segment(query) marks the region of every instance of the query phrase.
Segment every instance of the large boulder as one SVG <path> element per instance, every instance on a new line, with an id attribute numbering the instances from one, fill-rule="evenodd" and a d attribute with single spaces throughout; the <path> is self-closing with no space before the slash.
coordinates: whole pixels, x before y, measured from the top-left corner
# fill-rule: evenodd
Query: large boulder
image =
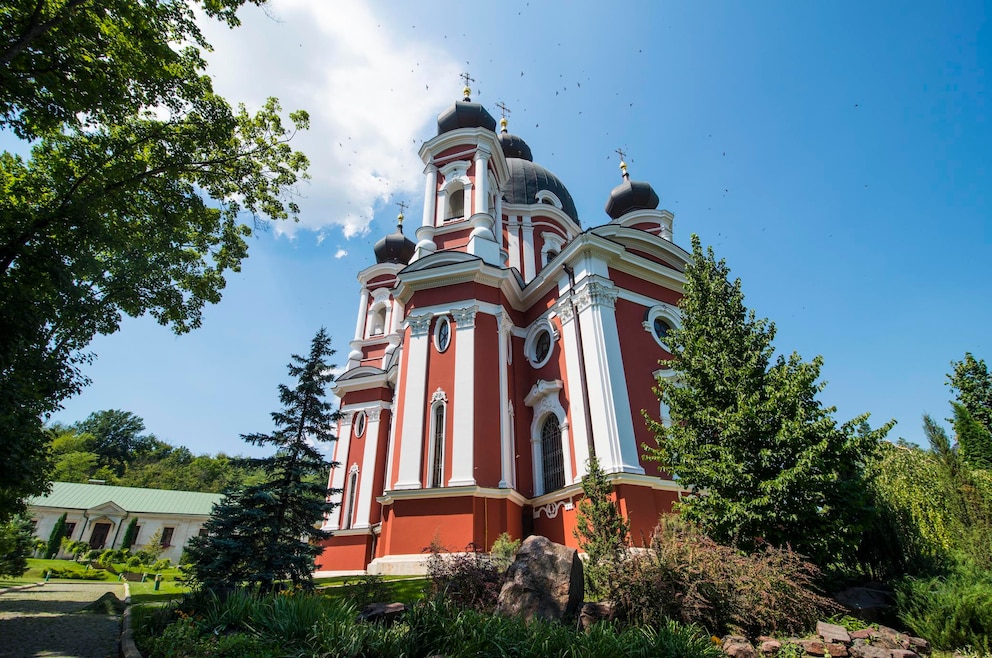
<path id="1" fill-rule="evenodd" d="M 520 616 L 528 620 L 536 617 L 551 619 L 573 618 L 582 604 L 584 595 L 583 567 L 576 550 L 555 543 L 542 536 L 531 536 L 524 541 L 506 575 L 506 581 L 500 592 L 497 609 L 498 614 Z"/>

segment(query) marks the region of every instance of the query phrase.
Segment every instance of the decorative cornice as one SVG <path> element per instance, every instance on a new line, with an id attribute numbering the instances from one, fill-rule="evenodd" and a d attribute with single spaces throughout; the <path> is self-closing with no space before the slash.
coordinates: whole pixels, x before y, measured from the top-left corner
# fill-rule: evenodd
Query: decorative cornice
<path id="1" fill-rule="evenodd" d="M 472 328 L 475 326 L 475 317 L 479 309 L 479 305 L 473 305 L 468 307 L 459 309 L 453 309 L 450 311 L 456 323 L 456 331 L 463 329 Z"/>
<path id="2" fill-rule="evenodd" d="M 431 404 L 440 401 L 447 403 L 448 399 L 445 392 L 439 387 L 432 396 L 431 400 Z"/>
<path id="3" fill-rule="evenodd" d="M 557 399 L 559 393 L 563 387 L 563 382 L 557 379 L 555 380 L 539 380 L 533 386 L 525 398 L 524 401 L 527 406 L 534 407 L 542 402 L 551 398 Z"/>
<path id="4" fill-rule="evenodd" d="M 422 314 L 424 315 L 412 316 L 407 317 L 406 324 L 411 330 L 411 335 L 415 337 L 424 336 L 428 334 L 431 321 L 433 316 L 430 314 Z"/>
<path id="5" fill-rule="evenodd" d="M 607 283 L 597 280 L 590 280 L 577 291 L 576 298 L 576 308 L 580 312 L 592 306 L 600 306 L 613 309 L 618 295 L 618 290 L 617 286 L 611 283 Z"/>
<path id="6" fill-rule="evenodd" d="M 559 299 L 555 306 L 555 312 L 559 317 L 563 325 L 569 322 L 573 319 L 575 311 L 570 295 L 566 294 L 565 296 Z"/>

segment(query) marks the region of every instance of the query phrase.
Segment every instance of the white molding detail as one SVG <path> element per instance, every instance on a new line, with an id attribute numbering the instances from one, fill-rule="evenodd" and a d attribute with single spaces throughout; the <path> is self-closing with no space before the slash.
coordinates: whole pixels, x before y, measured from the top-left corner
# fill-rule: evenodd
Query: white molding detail
<path id="1" fill-rule="evenodd" d="M 471 328 L 475 326 L 475 317 L 481 308 L 477 305 L 473 305 L 468 307 L 459 309 L 451 309 L 450 313 L 454 319 L 456 324 L 456 330 L 467 328 Z"/>
<path id="2" fill-rule="evenodd" d="M 475 353 L 476 332 L 474 318 L 480 306 L 475 305 L 451 311 L 456 321 L 455 327 L 456 343 L 454 383 L 452 412 L 451 435 L 447 440 L 451 453 L 451 476 L 448 486 L 462 486 L 475 485 L 474 468 L 475 402 L 475 378 L 476 374 Z"/>
<path id="3" fill-rule="evenodd" d="M 536 369 L 541 368 L 549 362 L 554 354 L 559 340 L 561 336 L 557 328 L 550 320 L 550 314 L 548 313 L 533 322 L 527 330 L 524 343 L 524 353 L 529 364 Z M 549 333 L 551 338 L 551 342 L 549 350 L 545 358 L 541 360 L 537 360 L 535 351 L 540 334 L 545 331 Z"/>
<path id="4" fill-rule="evenodd" d="M 591 306 L 603 306 L 611 309 L 615 308 L 615 303 L 618 296 L 618 289 L 616 285 L 611 282 L 606 282 L 596 279 L 592 279 L 577 289 L 576 294 L 576 308 L 579 313 Z"/>
<path id="5" fill-rule="evenodd" d="M 547 518 L 551 519 L 556 518 L 560 510 L 563 508 L 567 511 L 574 510 L 574 499 L 570 496 L 568 499 L 559 501 L 546 503 L 546 505 L 534 507 L 532 516 L 535 520 L 540 518 L 540 512 L 543 510 Z"/>
<path id="6" fill-rule="evenodd" d="M 447 404 L 448 399 L 445 391 L 439 387 L 433 394 L 431 398 L 430 403 L 432 405 L 436 402 L 441 401 Z"/>
<path id="7" fill-rule="evenodd" d="M 666 350 L 670 351 L 668 345 L 654 332 L 654 323 L 655 319 L 660 318 L 664 320 L 673 328 L 681 328 L 681 313 L 678 307 L 663 303 L 659 303 L 648 309 L 645 316 L 645 320 L 642 324 L 643 328 L 647 331 L 658 344 Z"/>
<path id="8" fill-rule="evenodd" d="M 406 320 L 406 324 L 411 330 L 411 335 L 415 337 L 424 336 L 428 333 L 431 322 L 433 318 L 433 314 L 421 314 L 423 315 L 412 316 L 408 316 Z"/>
<path id="9" fill-rule="evenodd" d="M 567 485 L 572 482 L 575 476 L 571 462 L 572 449 L 568 419 L 565 411 L 559 399 L 559 395 L 563 388 L 563 381 L 557 380 L 538 380 L 528 393 L 524 400 L 525 404 L 533 409 L 533 417 L 531 425 L 531 440 L 533 456 L 534 484 L 535 497 L 544 494 L 541 437 L 541 427 L 547 415 L 552 414 L 556 416 L 559 422 L 561 434 L 564 468 L 564 481 Z"/>
<path id="10" fill-rule="evenodd" d="M 431 315 L 425 314 L 407 319 L 412 329 L 416 326 L 420 331 L 412 330 L 409 345 L 403 348 L 409 350 L 406 360 L 406 371 L 402 381 L 404 385 L 401 427 L 399 434 L 398 478 L 393 487 L 397 489 L 421 489 L 421 462 L 423 453 L 424 431 L 424 401 L 426 397 L 428 352 L 430 340 L 427 329 L 430 324 Z M 392 465 L 388 463 L 387 468 L 391 473 Z"/>
<path id="11" fill-rule="evenodd" d="M 535 195 L 535 200 L 539 203 L 545 203 L 545 201 L 551 201 L 551 204 L 545 204 L 548 205 L 552 205 L 560 210 L 563 210 L 563 204 L 559 197 L 549 190 L 539 190 Z"/>

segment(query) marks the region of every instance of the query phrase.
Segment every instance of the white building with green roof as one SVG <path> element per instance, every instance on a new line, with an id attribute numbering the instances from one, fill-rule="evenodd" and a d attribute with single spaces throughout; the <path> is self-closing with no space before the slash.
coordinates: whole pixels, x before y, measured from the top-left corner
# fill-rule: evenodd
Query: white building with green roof
<path id="1" fill-rule="evenodd" d="M 164 490 L 94 484 L 54 482 L 48 495 L 30 498 L 28 504 L 29 514 L 35 522 L 35 536 L 47 541 L 60 515 L 66 514 L 66 536 L 75 541 L 86 541 L 94 548 L 141 548 L 158 530 L 162 530 L 162 544 L 167 547 L 161 556 L 177 563 L 188 540 L 200 532 L 214 505 L 223 497 L 219 494 Z M 132 547 L 122 546 L 126 526 L 137 517 L 137 533 Z"/>

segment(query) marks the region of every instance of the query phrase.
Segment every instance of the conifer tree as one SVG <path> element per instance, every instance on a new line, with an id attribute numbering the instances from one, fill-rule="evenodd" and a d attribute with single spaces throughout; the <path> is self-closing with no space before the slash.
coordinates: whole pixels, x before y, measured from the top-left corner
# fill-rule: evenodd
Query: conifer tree
<path id="1" fill-rule="evenodd" d="M 46 549 L 45 556 L 46 559 L 54 559 L 60 550 L 62 539 L 65 533 L 65 527 L 67 514 L 63 513 L 57 520 L 50 534 Z"/>
<path id="2" fill-rule="evenodd" d="M 678 375 L 676 382 L 659 381 L 656 392 L 670 410 L 670 426 L 648 420 L 656 436 L 656 447 L 648 447 L 649 456 L 694 492 L 680 504 L 680 511 L 714 539 L 752 551 L 765 543 L 780 547 L 789 545 L 824 567 L 852 553 L 870 509 L 863 477 L 865 464 L 893 423 L 873 431 L 866 425 L 867 414 L 838 426 L 832 416 L 836 409 L 824 406 L 815 398 L 824 386 L 818 382 L 822 357 L 805 362 L 796 354 L 774 358 L 775 325 L 746 308 L 739 278 L 732 281 L 725 260 L 716 261 L 711 247 L 704 253 L 697 236 L 692 237 L 693 258 L 686 270 L 685 295 L 681 302 L 682 326 L 668 333 L 667 341 L 674 358 L 668 364 Z"/>
<path id="3" fill-rule="evenodd" d="M 137 531 L 138 517 L 132 517 L 126 529 L 120 545 L 124 549 L 130 549 L 136 539 Z"/>
<path id="4" fill-rule="evenodd" d="M 602 592 L 611 567 L 622 561 L 626 555 L 629 544 L 629 522 L 624 516 L 613 498 L 613 489 L 597 458 L 593 455 L 588 462 L 588 473 L 582 478 L 583 498 L 579 503 L 576 524 L 573 534 L 587 555 L 585 567 L 586 585 L 594 593 Z"/>
<path id="5" fill-rule="evenodd" d="M 334 352 L 330 347 L 330 338 L 322 327 L 312 341 L 309 356 L 293 355 L 287 370 L 297 382 L 294 388 L 279 385 L 279 397 L 284 409 L 271 414 L 277 429 L 272 434 L 242 434 L 242 439 L 254 445 L 276 447 L 273 457 L 245 460 L 266 474 L 263 481 L 232 492 L 216 505 L 204 527 L 208 534 L 192 539 L 189 549 L 192 576 L 204 587 L 212 588 L 236 586 L 243 583 L 267 592 L 277 580 L 289 579 L 296 585 L 311 588 L 313 563 L 321 548 L 315 543 L 330 536 L 328 532 L 316 528 L 336 504 L 328 502 L 328 496 L 339 492 L 317 483 L 335 464 L 324 459 L 317 445 L 336 440 L 331 428 L 338 416 L 325 399 L 326 388 L 333 379 L 327 360 Z"/>
<path id="6" fill-rule="evenodd" d="M 970 352 L 966 352 L 964 359 L 958 362 L 952 362 L 953 372 L 947 376 L 949 381 L 947 383 L 955 394 L 957 400 L 970 414 L 977 421 L 988 431 L 992 432 L 992 377 L 984 360 L 975 358 Z"/>

